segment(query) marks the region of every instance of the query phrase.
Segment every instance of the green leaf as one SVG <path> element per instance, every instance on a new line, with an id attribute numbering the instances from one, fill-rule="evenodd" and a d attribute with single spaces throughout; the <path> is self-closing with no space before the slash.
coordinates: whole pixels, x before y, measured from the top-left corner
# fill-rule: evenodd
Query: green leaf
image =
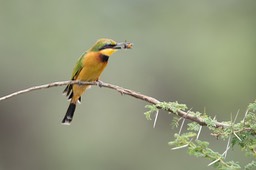
<path id="1" fill-rule="evenodd" d="M 256 99 L 254 103 L 250 103 L 248 107 L 248 110 L 250 110 L 254 112 L 256 111 Z"/>
<path id="2" fill-rule="evenodd" d="M 151 117 L 151 113 L 156 112 L 158 110 L 156 105 L 147 105 L 144 107 L 150 110 L 144 113 L 144 115 L 145 115 L 147 120 L 152 120 Z"/>
<path id="3" fill-rule="evenodd" d="M 177 113 L 177 111 L 182 110 L 183 110 L 183 111 L 187 109 L 187 106 L 184 104 L 180 104 L 176 101 L 177 102 L 161 102 L 157 104 L 157 108 L 158 107 L 164 110 L 169 111 L 171 110 L 172 112 Z"/>
<path id="4" fill-rule="evenodd" d="M 172 120 L 171 125 L 172 129 L 177 128 L 179 126 L 179 122 L 181 118 L 177 116 L 174 116 Z"/>
<path id="5" fill-rule="evenodd" d="M 188 123 L 187 126 L 188 126 L 187 130 L 199 131 L 200 127 L 200 125 L 198 123 L 194 122 L 190 123 Z"/>
<path id="6" fill-rule="evenodd" d="M 253 161 L 249 163 L 245 166 L 245 170 L 251 170 L 256 169 L 256 162 L 254 161 Z"/>

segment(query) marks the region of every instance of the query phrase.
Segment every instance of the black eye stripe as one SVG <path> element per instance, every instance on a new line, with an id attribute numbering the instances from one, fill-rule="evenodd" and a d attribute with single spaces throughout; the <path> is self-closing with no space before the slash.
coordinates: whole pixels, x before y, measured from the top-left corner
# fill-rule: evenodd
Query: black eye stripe
<path id="1" fill-rule="evenodd" d="M 112 48 L 116 46 L 115 44 L 107 44 L 105 45 L 101 48 L 99 49 L 101 50 L 109 48 Z"/>

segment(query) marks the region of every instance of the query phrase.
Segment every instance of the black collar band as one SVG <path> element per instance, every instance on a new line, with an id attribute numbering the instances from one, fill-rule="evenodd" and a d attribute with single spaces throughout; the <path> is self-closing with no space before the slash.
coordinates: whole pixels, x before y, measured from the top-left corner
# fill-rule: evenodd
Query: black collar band
<path id="1" fill-rule="evenodd" d="M 108 62 L 109 56 L 105 55 L 100 55 L 100 58 L 102 62 Z"/>

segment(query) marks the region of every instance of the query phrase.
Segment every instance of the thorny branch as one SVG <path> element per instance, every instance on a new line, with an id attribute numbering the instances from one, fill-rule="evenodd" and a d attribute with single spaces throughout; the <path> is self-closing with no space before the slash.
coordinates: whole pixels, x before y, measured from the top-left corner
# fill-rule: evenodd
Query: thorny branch
<path id="1" fill-rule="evenodd" d="M 70 84 L 89 85 L 99 85 L 99 82 L 91 82 L 73 81 L 62 81 L 58 82 L 55 82 L 47 84 L 36 86 L 31 87 L 23 90 L 18 91 L 8 95 L 4 96 L 0 98 L 0 101 L 5 100 L 12 97 L 25 93 L 32 91 L 50 88 L 53 87 L 62 86 Z M 119 92 L 123 95 L 123 94 L 128 95 L 133 97 L 147 102 L 156 105 L 160 103 L 160 101 L 152 97 L 136 92 L 132 90 L 128 89 L 115 85 L 107 83 L 101 82 L 100 83 L 100 87 L 103 87 L 115 90 Z M 167 110 L 167 111 L 174 114 L 178 114 L 178 116 L 188 119 L 192 121 L 196 122 L 202 126 L 206 126 L 206 124 L 203 119 L 200 118 L 190 114 L 189 111 L 187 112 L 179 110 L 177 113 L 174 113 L 171 109 Z M 224 128 L 226 125 L 222 123 L 218 122 L 216 122 L 215 125 L 216 127 L 220 127 Z M 159 106 L 158 109 L 164 109 Z"/>

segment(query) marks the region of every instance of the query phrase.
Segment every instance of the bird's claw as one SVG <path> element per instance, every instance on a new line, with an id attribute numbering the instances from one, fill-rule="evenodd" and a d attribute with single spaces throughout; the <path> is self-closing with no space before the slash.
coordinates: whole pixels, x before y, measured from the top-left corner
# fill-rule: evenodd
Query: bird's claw
<path id="1" fill-rule="evenodd" d="M 78 81 L 78 85 L 81 86 L 83 85 L 82 81 Z"/>
<path id="2" fill-rule="evenodd" d="M 96 83 L 96 85 L 100 87 L 100 88 L 103 87 L 103 82 L 99 80 L 97 80 Z"/>

